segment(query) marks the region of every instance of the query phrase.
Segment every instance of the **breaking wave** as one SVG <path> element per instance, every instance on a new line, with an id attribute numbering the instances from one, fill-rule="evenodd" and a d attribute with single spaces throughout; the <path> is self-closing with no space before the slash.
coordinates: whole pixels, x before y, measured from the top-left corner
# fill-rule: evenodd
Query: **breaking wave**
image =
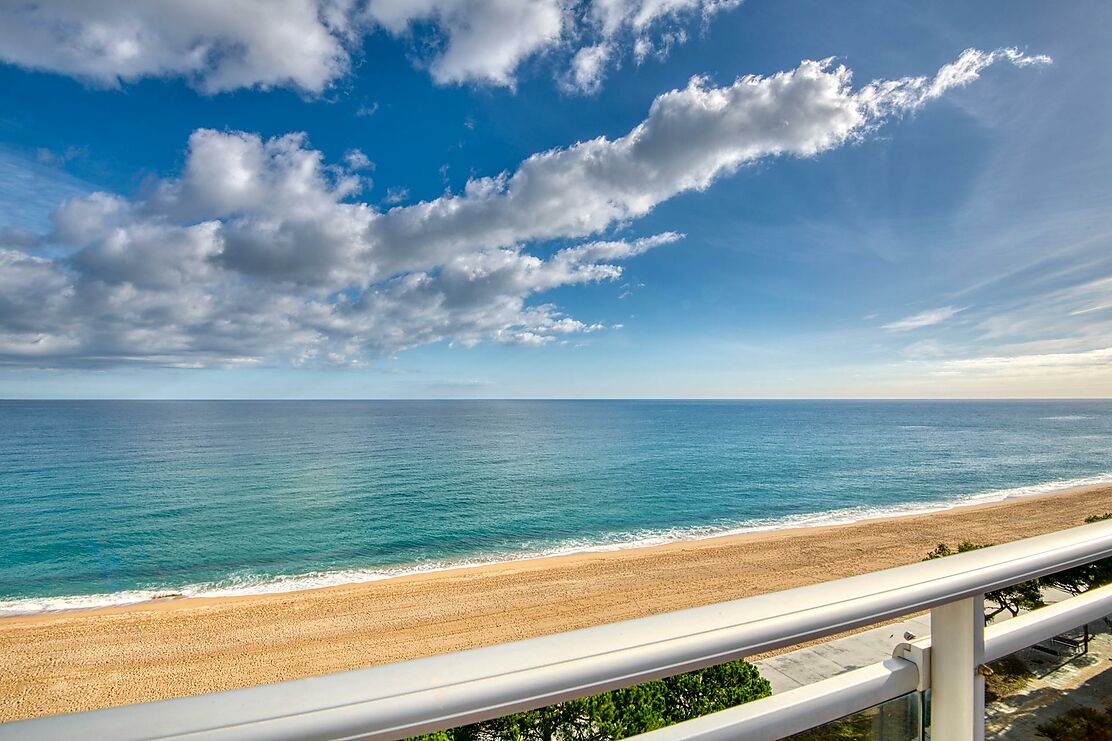
<path id="1" fill-rule="evenodd" d="M 562 555 L 613 551 L 725 536 L 794 528 L 849 524 L 866 520 L 922 514 L 1100 484 L 1112 484 L 1112 472 L 1101 475 L 970 493 L 946 500 L 907 503 L 873 507 L 859 506 L 765 520 L 753 519 L 739 523 L 614 533 L 600 538 L 565 540 L 545 548 L 515 552 L 498 552 L 467 558 L 358 569 L 346 569 L 286 575 L 251 575 L 177 587 L 165 586 L 109 593 L 0 600 L 0 617 L 71 610 L 114 607 L 185 598 L 217 598 L 280 593 L 364 583 L 455 569 L 468 568 Z"/>

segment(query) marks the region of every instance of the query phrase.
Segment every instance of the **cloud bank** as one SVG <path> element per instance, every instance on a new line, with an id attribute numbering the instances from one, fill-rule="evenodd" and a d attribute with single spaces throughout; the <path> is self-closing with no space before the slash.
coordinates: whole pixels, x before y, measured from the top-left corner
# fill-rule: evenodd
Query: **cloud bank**
<path id="1" fill-rule="evenodd" d="M 1112 363 L 1112 349 L 1108 347 L 1076 352 L 994 356 L 951 360 L 941 363 L 936 373 L 945 376 L 984 376 L 996 378 L 1045 378 L 1051 373 L 1055 379 L 1074 375 L 1089 376 L 1095 372 L 1107 373 Z"/>
<path id="2" fill-rule="evenodd" d="M 580 321 L 535 298 L 553 288 L 618 279 L 622 262 L 681 237 L 670 232 L 633 240 L 600 238 L 605 232 L 626 225 L 679 193 L 703 189 L 746 164 L 777 156 L 811 157 L 866 135 L 892 116 L 906 115 L 1003 59 L 1021 66 L 1044 60 L 1007 49 L 988 52 L 969 50 L 932 77 L 909 77 L 854 86 L 848 68 L 806 60 L 796 69 L 765 77 L 747 76 L 717 88 L 703 77 L 655 98 L 645 119 L 620 139 L 599 138 L 532 155 L 511 172 L 469 180 L 463 192 L 384 211 L 358 199 L 362 178 L 352 164 L 329 164 L 301 133 L 264 140 L 250 133 L 198 130 L 191 135 L 181 175 L 157 183 L 140 198 L 98 192 L 62 203 L 53 216 L 50 252 L 32 253 L 12 243 L 0 247 L 0 362 L 46 365 L 145 363 L 194 366 L 289 359 L 296 363 L 351 364 L 425 343 L 446 341 L 469 345 L 485 340 L 538 346 L 602 327 L 597 321 Z M 573 242 L 540 258 L 525 246 Z"/>
<path id="3" fill-rule="evenodd" d="M 631 50 L 638 60 L 652 53 L 660 55 L 687 38 L 687 25 L 738 5 L 740 0 L 375 0 L 102 0 L 40 0 L 0 4 L 0 60 L 27 68 L 71 75 L 98 85 L 113 86 L 147 77 L 180 77 L 207 94 L 246 88 L 292 87 L 316 95 L 347 75 L 365 43 L 373 43 L 377 32 L 413 40 L 422 62 L 437 83 L 482 83 L 513 87 L 519 66 L 542 53 L 575 60 L 575 73 L 564 82 L 567 89 L 597 91 L 609 63 L 619 59 L 622 48 Z"/>

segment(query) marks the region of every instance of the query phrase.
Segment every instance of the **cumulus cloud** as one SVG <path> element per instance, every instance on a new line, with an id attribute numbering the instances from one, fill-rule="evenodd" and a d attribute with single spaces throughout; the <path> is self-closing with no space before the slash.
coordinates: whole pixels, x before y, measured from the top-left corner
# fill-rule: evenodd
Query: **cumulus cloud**
<path id="1" fill-rule="evenodd" d="M 410 0 L 104 0 L 42 0 L 0 4 L 0 60 L 27 68 L 62 73 L 109 87 L 147 77 L 183 77 L 204 93 L 215 93 L 240 88 L 286 86 L 317 94 L 348 73 L 363 44 L 381 30 L 398 37 L 419 37 L 420 58 L 437 83 L 481 82 L 513 87 L 520 64 L 543 53 L 574 58 L 576 71 L 570 81 L 574 88 L 597 89 L 616 44 L 663 50 L 683 36 L 682 24 L 692 18 L 706 18 L 721 10 L 738 5 L 737 0 Z M 360 109 L 362 115 L 373 113 L 374 106 Z"/>
<path id="2" fill-rule="evenodd" d="M 909 331 L 939 324 L 948 320 L 962 310 L 951 306 L 946 306 L 921 312 L 917 314 L 889 323 L 882 325 L 883 329 L 894 332 L 900 332 Z"/>
<path id="3" fill-rule="evenodd" d="M 604 42 L 593 46 L 584 47 L 575 54 L 571 61 L 570 75 L 565 84 L 572 89 L 588 93 L 594 93 L 600 89 L 606 65 L 612 54 L 612 47 Z"/>
<path id="4" fill-rule="evenodd" d="M 854 90 L 849 70 L 831 63 L 806 61 L 796 69 L 766 77 L 748 76 L 718 88 L 702 77 L 656 98 L 643 122 L 618 139 L 599 138 L 532 155 L 511 172 L 470 180 L 462 192 L 384 211 L 359 199 L 365 157 L 350 153 L 345 164 L 331 164 L 298 133 L 265 140 L 254 134 L 199 129 L 191 135 L 182 174 L 155 184 L 139 199 L 98 192 L 69 200 L 53 214 L 52 259 L 33 256 L 14 244 L 0 245 L 4 303 L 0 305 L 0 361 L 59 364 L 141 362 L 198 365 L 288 358 L 294 362 L 349 364 L 438 340 L 469 346 L 484 340 L 538 346 L 602 328 L 600 322 L 575 319 L 536 297 L 554 288 L 618 279 L 622 262 L 681 237 L 670 232 L 640 239 L 606 239 L 598 235 L 631 222 L 678 193 L 703 189 L 744 165 L 775 156 L 810 157 L 867 134 L 889 117 L 912 111 L 951 87 L 971 82 L 985 66 L 1003 58 L 1023 65 L 1029 58 L 1012 51 L 962 54 L 963 73 L 952 74 L 950 64 L 934 77 L 872 82 Z M 543 242 L 552 246 L 542 258 L 526 248 Z"/>
<path id="5" fill-rule="evenodd" d="M 720 11 L 733 8 L 741 4 L 741 0 L 594 0 L 591 7 L 591 12 L 606 34 L 614 35 L 624 27 L 629 27 L 638 32 L 642 32 L 663 19 L 675 17 L 685 13 L 697 13 L 706 18 Z"/>
<path id="6" fill-rule="evenodd" d="M 717 13 L 737 7 L 742 0 L 591 0 L 578 16 L 583 19 L 577 34 L 578 38 L 587 39 L 588 43 L 578 48 L 570 59 L 569 72 L 563 80 L 565 89 L 591 94 L 599 90 L 609 69 L 630 53 L 638 65 L 650 56 L 665 58 L 675 45 L 684 43 L 688 37 L 686 27 L 693 20 L 706 22 Z"/>
<path id="7" fill-rule="evenodd" d="M 688 37 L 686 26 L 740 5 L 741 0 L 403 0 L 151 0 L 136 3 L 125 0 L 39 0 L 35 2 L 0 4 L 0 60 L 23 67 L 65 74 L 110 87 L 148 77 L 182 77 L 204 93 L 283 86 L 318 95 L 352 69 L 354 57 L 378 30 L 398 37 L 419 37 L 419 56 L 438 84 L 483 82 L 512 88 L 521 64 L 544 53 L 559 58 L 564 88 L 590 93 L 599 90 L 609 66 L 618 62 L 626 48 L 638 62 L 651 55 L 663 56 Z M 930 96 L 975 77 L 983 60 L 964 57 L 941 71 L 929 84 L 935 87 L 905 93 Z M 996 51 L 1018 65 L 1041 63 L 1044 57 L 1027 57 L 1012 49 Z M 361 107 L 356 115 L 372 115 L 378 104 Z"/>
<path id="8" fill-rule="evenodd" d="M 433 78 L 439 83 L 480 82 L 512 87 L 520 64 L 545 52 L 570 59 L 570 74 L 564 78 L 565 89 L 593 92 L 599 89 L 609 64 L 617 59 L 619 46 L 630 46 L 639 60 L 654 50 L 663 54 L 674 44 L 687 38 L 682 26 L 692 19 L 707 19 L 716 13 L 739 5 L 741 0 L 533 0 L 524 3 L 515 0 L 369 0 L 365 16 L 374 24 L 398 36 L 432 27 L 430 45 L 437 50 L 427 62 Z"/>
<path id="9" fill-rule="evenodd" d="M 205 92 L 219 92 L 244 87 L 292 86 L 316 93 L 349 70 L 351 60 L 347 47 L 352 28 L 350 3 L 346 0 L 153 0 L 138 3 L 125 0 L 41 0 L 0 4 L 0 59 L 25 67 L 67 74 L 109 86 L 150 76 L 183 76 Z"/>
<path id="10" fill-rule="evenodd" d="M 644 215 L 661 202 L 685 191 L 706 189 L 716 179 L 769 156 L 810 157 L 863 135 L 889 116 L 912 112 L 942 92 L 937 78 L 917 77 L 872 82 L 854 91 L 849 69 L 826 62 L 804 61 L 797 69 L 765 77 L 745 76 L 728 85 L 715 88 L 706 78 L 694 77 L 685 88 L 664 93 L 653 100 L 648 117 L 626 135 L 613 140 L 603 137 L 532 155 L 513 172 L 468 181 L 465 191 L 389 212 L 373 226 L 390 257 L 402 266 L 417 256 L 437 258 L 482 245 L 500 246 L 528 240 L 585 236 Z M 976 71 L 950 82 L 950 87 L 967 84 L 985 67 L 1000 59 L 1013 59 L 1009 54 L 969 50 L 960 57 L 976 61 Z"/>
<path id="11" fill-rule="evenodd" d="M 442 39 L 441 48 L 431 63 L 430 71 L 436 81 L 443 83 L 481 80 L 501 85 L 512 85 L 514 71 L 521 61 L 558 42 L 564 27 L 564 9 L 561 0 L 532 0 L 526 3 L 515 0 L 370 0 L 366 12 L 372 20 L 396 35 L 404 33 L 418 23 L 433 23 Z"/>

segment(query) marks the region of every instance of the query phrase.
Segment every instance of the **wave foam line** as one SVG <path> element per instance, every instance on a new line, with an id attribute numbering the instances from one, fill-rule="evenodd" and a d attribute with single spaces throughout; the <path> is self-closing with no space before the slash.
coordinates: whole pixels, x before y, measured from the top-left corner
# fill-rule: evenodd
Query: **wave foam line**
<path id="1" fill-rule="evenodd" d="M 1094 476 L 971 493 L 948 500 L 907 503 L 875 507 L 862 506 L 775 518 L 749 520 L 740 524 L 696 526 L 617 533 L 600 540 L 566 540 L 547 548 L 515 552 L 499 552 L 477 557 L 365 569 L 350 569 L 275 576 L 242 577 L 216 582 L 95 594 L 0 600 L 0 617 L 72 610 L 125 606 L 167 599 L 205 597 L 216 598 L 281 593 L 364 583 L 456 569 L 471 568 L 556 556 L 622 550 L 718 537 L 786 529 L 851 524 L 868 520 L 918 515 L 1096 485 L 1112 484 L 1112 472 Z"/>

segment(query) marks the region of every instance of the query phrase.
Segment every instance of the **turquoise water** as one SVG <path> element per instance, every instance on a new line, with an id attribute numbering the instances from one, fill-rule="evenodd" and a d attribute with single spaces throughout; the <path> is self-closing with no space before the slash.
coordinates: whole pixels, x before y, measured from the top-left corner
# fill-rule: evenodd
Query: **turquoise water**
<path id="1" fill-rule="evenodd" d="M 1044 491 L 1077 483 L 1112 481 L 1112 402 L 645 402 L 627 401 L 293 402 L 10 402 L 0 402 L 0 612 L 18 612 L 132 602 L 162 593 L 227 594 L 281 590 L 380 578 L 403 573 L 543 554 L 664 542 L 748 529 L 830 523 Z"/>

